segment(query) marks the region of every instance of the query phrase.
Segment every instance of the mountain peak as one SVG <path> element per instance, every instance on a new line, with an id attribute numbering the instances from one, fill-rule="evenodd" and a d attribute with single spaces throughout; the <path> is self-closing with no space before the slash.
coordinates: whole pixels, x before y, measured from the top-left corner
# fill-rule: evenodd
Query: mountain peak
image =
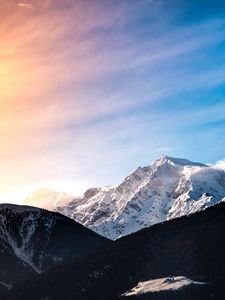
<path id="1" fill-rule="evenodd" d="M 40 199 L 37 206 L 51 204 L 50 210 L 55 210 L 73 219 L 91 229 L 99 234 L 114 240 L 120 237 L 164 221 L 184 215 L 193 213 L 219 202 L 225 198 L 225 188 L 224 184 L 225 180 L 224 163 L 217 165 L 207 165 L 182 158 L 171 157 L 163 154 L 160 158 L 155 161 L 149 166 L 137 168 L 126 177 L 120 184 L 113 186 L 90 189 L 84 193 L 83 197 L 72 199 L 64 205 L 60 198 L 50 197 Z"/>
<path id="2" fill-rule="evenodd" d="M 193 162 L 187 159 L 183 158 L 177 158 L 168 156 L 164 154 L 157 160 L 155 161 L 159 164 L 161 164 L 168 163 L 183 166 L 192 166 L 207 167 L 207 165 L 197 162 Z"/>

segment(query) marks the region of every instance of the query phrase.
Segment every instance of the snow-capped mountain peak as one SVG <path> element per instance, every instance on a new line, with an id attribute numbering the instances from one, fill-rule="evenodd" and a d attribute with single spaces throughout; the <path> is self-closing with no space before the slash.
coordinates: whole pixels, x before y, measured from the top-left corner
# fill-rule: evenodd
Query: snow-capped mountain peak
<path id="1" fill-rule="evenodd" d="M 180 166 L 192 166 L 207 167 L 207 165 L 197 162 L 193 162 L 187 159 L 181 158 L 176 158 L 168 156 L 164 154 L 158 159 L 154 162 L 153 161 L 152 165 L 157 165 L 157 166 L 165 164 L 170 164 Z"/>
<path id="2" fill-rule="evenodd" d="M 192 162 L 186 159 L 180 158 L 175 158 L 163 155 L 149 166 L 145 167 L 139 167 L 127 176 L 119 185 L 99 188 L 93 188 L 86 191 L 81 199 L 75 199 L 67 205 L 57 208 L 58 211 L 72 218 L 102 235 L 112 239 L 117 239 L 118 237 L 126 235 L 157 223 L 187 214 L 202 210 L 209 206 L 219 202 L 225 197 L 225 171 L 224 164 L 210 166 L 200 163 Z"/>

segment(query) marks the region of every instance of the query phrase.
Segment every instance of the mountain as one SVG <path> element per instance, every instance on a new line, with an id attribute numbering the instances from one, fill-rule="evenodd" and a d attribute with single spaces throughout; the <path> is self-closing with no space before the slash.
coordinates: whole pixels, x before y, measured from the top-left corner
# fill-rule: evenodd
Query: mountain
<path id="1" fill-rule="evenodd" d="M 225 203 L 221 203 L 195 214 L 174 219 L 142 230 L 138 232 L 119 239 L 111 244 L 86 257 L 74 260 L 40 275 L 14 288 L 6 294 L 5 300 L 31 299 L 36 300 L 44 299 L 59 300 L 63 299 L 68 300 L 76 299 L 85 300 L 147 299 L 170 300 L 206 300 L 213 299 L 220 300 L 224 299 L 225 289 Z"/>
<path id="2" fill-rule="evenodd" d="M 192 162 L 186 159 L 173 158 L 164 155 L 149 166 L 145 167 L 139 167 L 128 176 L 124 180 L 120 185 L 90 189 L 85 192 L 82 198 L 76 199 L 67 204 L 55 210 L 73 219 L 87 227 L 104 236 L 113 240 L 137 231 L 143 228 L 184 215 L 193 213 L 204 209 L 221 201 L 225 196 L 225 163 L 218 164 L 210 166 L 200 163 Z"/>
<path id="3" fill-rule="evenodd" d="M 34 207 L 13 205 L 9 204 L 0 204 L 0 239 L 7 245 L 9 253 L 34 271 L 39 273 L 47 270 L 52 267 L 74 258 L 92 252 L 109 241 L 81 225 L 70 219 L 62 215 Z"/>
<path id="4" fill-rule="evenodd" d="M 44 189 L 39 189 L 35 191 L 25 199 L 22 203 L 24 205 L 34 206 L 37 207 L 53 211 L 56 207 L 64 206 L 70 202 L 74 197 L 66 193 L 62 192 L 53 191 L 49 189 L 43 188 Z"/>

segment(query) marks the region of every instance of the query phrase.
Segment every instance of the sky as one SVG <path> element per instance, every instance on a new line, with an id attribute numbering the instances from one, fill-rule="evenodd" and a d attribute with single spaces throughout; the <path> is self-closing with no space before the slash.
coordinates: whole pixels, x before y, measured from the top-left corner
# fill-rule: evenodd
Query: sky
<path id="1" fill-rule="evenodd" d="M 46 187 L 78 195 L 90 187 L 113 184 L 117 184 L 136 167 L 148 165 L 162 154 L 208 163 L 225 159 L 225 2 L 204 0 L 63 0 L 31 0 L 24 2 L 13 0 L 0 0 L 0 202 L 17 202 L 37 188 Z"/>

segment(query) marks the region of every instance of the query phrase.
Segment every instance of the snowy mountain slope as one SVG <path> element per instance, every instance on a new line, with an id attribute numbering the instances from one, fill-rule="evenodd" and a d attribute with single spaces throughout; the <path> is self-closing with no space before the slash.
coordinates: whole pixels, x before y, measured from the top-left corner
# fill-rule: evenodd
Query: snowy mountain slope
<path id="1" fill-rule="evenodd" d="M 63 206 L 69 203 L 74 197 L 66 193 L 62 192 L 53 191 L 49 189 L 44 188 L 38 190 L 34 192 L 25 199 L 22 204 L 24 205 L 28 205 L 46 209 L 51 211 L 55 209 L 57 207 Z"/>
<path id="2" fill-rule="evenodd" d="M 90 252 L 107 242 L 107 240 L 81 225 L 70 219 L 62 215 L 37 208 L 28 206 L 22 206 L 7 204 L 0 204 L 0 238 L 10 247 L 13 254 L 27 265 L 37 272 L 45 271 L 54 266 L 76 257 Z"/>
<path id="3" fill-rule="evenodd" d="M 202 210 L 221 201 L 225 196 L 225 167 L 223 163 L 209 166 L 199 163 L 195 163 L 185 159 L 173 158 L 164 155 L 147 167 L 138 168 L 128 176 L 125 179 L 122 183 L 116 186 L 97 188 L 93 188 L 87 191 L 81 199 L 75 199 L 68 204 L 55 210 L 77 221 L 100 234 L 113 240 L 125 235 L 135 232 L 145 227 L 187 214 Z"/>
<path id="4" fill-rule="evenodd" d="M 4 241 L 4 240 L 0 238 L 0 295 L 6 291 L 10 289 L 16 284 L 17 284 L 22 281 L 37 275 L 38 274 L 23 261 L 16 257 L 13 250 L 11 246 Z"/>

